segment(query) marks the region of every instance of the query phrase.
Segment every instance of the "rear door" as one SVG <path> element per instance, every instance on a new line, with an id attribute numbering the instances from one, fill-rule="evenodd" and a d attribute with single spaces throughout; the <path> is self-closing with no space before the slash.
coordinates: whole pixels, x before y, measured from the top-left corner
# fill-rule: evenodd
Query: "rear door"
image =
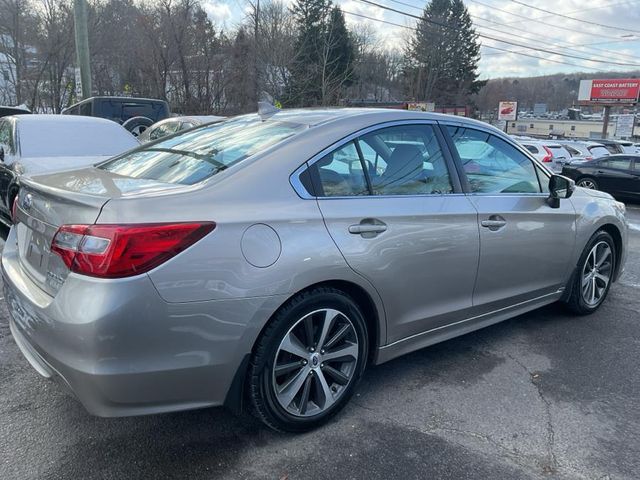
<path id="1" fill-rule="evenodd" d="M 462 193 L 449 153 L 441 147 L 442 134 L 433 122 L 401 123 L 385 127 L 380 126 L 350 137 L 313 159 L 310 169 L 319 206 L 330 234 L 351 268 L 371 282 L 383 298 L 388 322 L 388 343 L 447 324 L 463 317 L 472 304 L 472 294 L 479 253 L 477 214 L 466 196 Z"/>
<path id="2" fill-rule="evenodd" d="M 598 184 L 599 189 L 613 194 L 624 195 L 631 194 L 637 188 L 634 173 L 632 170 L 632 157 L 627 156 L 617 155 L 600 161 L 595 171 L 596 180 Z"/>
<path id="3" fill-rule="evenodd" d="M 473 296 L 474 306 L 481 312 L 493 311 L 557 292 L 566 282 L 570 269 L 569 261 L 575 246 L 575 211 L 570 201 L 562 200 L 558 209 L 551 208 L 547 203 L 549 178 L 547 173 L 521 150 L 498 136 L 480 129 L 452 126 L 447 129 L 465 175 L 470 200 L 478 211 L 481 251 L 477 279 Z"/>

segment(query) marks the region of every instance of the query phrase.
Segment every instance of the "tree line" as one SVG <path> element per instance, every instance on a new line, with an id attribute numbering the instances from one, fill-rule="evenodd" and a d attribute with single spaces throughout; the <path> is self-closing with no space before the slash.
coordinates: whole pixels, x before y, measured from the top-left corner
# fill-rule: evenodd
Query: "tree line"
<path id="1" fill-rule="evenodd" d="M 278 0 L 262 0 L 259 10 L 251 3 L 247 16 L 235 28 L 225 29 L 214 23 L 199 0 L 89 0 L 89 33 L 93 95 L 129 95 L 168 99 L 174 111 L 187 114 L 223 113 L 228 115 L 256 110 L 257 100 L 267 99 L 288 107 L 369 104 L 404 101 L 429 101 L 444 105 L 467 105 L 483 85 L 478 79 L 479 42 L 463 0 L 431 0 L 415 26 L 390 44 L 379 34 L 386 26 L 357 23 L 350 27 L 342 10 L 330 0 L 296 0 L 290 7 Z M 76 101 L 75 53 L 72 0 L 0 0 L 0 104 L 24 104 L 36 111 L 58 112 Z"/>

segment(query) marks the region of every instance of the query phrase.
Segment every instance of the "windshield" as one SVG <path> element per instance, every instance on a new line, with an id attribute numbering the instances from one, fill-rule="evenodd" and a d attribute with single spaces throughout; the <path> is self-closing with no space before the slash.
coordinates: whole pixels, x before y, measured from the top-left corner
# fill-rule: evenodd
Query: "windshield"
<path id="1" fill-rule="evenodd" d="M 303 129 L 305 125 L 274 121 L 264 122 L 254 116 L 240 118 L 198 128 L 121 156 L 102 164 L 98 168 L 123 176 L 153 180 L 166 183 L 190 185 L 203 181 L 230 166 L 282 141 Z"/>

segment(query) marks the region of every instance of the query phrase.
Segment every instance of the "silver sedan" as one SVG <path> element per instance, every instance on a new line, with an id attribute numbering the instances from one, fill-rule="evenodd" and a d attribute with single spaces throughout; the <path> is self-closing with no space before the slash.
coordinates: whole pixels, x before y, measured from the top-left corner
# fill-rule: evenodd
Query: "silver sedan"
<path id="1" fill-rule="evenodd" d="M 481 122 L 443 115 L 391 110 L 336 109 L 284 111 L 267 115 L 248 115 L 201 127 L 137 149 L 90 168 L 25 179 L 14 209 L 15 221 L 2 256 L 5 295 L 12 317 L 11 332 L 26 358 L 40 374 L 63 382 L 91 413 L 102 416 L 126 416 L 225 405 L 237 410 L 247 406 L 270 427 L 290 431 L 305 431 L 327 421 L 347 403 L 367 365 L 381 363 L 417 349 L 458 336 L 559 300 L 580 316 L 597 310 L 623 269 L 628 234 L 624 206 L 605 193 L 577 188 L 570 179 L 552 174 L 503 133 Z"/>

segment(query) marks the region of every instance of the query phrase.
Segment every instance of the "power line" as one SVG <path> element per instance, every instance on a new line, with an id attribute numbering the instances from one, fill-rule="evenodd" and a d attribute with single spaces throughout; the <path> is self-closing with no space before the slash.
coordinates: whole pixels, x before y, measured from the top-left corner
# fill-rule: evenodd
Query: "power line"
<path id="1" fill-rule="evenodd" d="M 524 6 L 528 8 L 546 13 L 573 21 L 583 23 L 600 27 L 605 28 L 624 31 L 631 32 L 635 34 L 640 34 L 640 31 L 614 26 L 603 24 L 597 22 L 593 22 L 588 20 L 579 19 L 563 14 L 559 13 L 555 13 L 548 10 L 530 5 L 527 4 L 518 0 L 509 0 L 516 4 Z"/>
<path id="2" fill-rule="evenodd" d="M 629 3 L 637 3 L 637 0 L 627 0 L 601 5 L 592 7 L 584 8 L 567 12 L 562 12 L 565 14 L 570 14 L 581 13 L 594 10 L 613 7 L 613 6 L 624 5 L 629 5 Z M 530 21 L 537 21 L 554 16 L 552 15 L 544 15 L 528 19 Z M 522 20 L 515 20 L 510 22 L 506 22 L 507 25 L 510 25 L 518 23 L 522 23 Z"/>
<path id="3" fill-rule="evenodd" d="M 589 69 L 597 71 L 597 68 L 556 60 L 515 51 L 493 46 L 484 45 L 481 47 L 497 50 L 504 52 L 537 59 L 559 64 Z M 368 16 L 363 14 L 342 10 L 346 14 L 366 19 L 373 21 L 390 25 L 414 31 L 418 31 L 417 28 L 397 23 Z"/>
<path id="4" fill-rule="evenodd" d="M 533 38 L 529 33 L 527 38 L 521 34 L 515 34 L 515 33 L 489 27 L 482 25 L 478 25 L 476 22 L 475 27 L 500 33 L 524 40 L 531 40 L 554 47 L 562 48 L 568 51 L 576 52 L 579 54 L 588 54 L 603 58 L 609 59 L 613 56 L 617 55 L 621 57 L 626 57 L 633 61 L 640 61 L 640 60 L 637 56 L 622 54 L 604 49 L 599 49 L 591 47 L 591 49 L 599 51 L 606 52 L 607 55 L 603 54 L 576 49 L 571 47 L 576 46 L 581 47 L 582 45 L 565 42 L 557 43 L 551 42 L 537 38 Z M 558 40 L 555 38 L 550 36 L 550 40 Z M 620 58 L 620 61 L 624 61 L 624 58 Z"/>
<path id="5" fill-rule="evenodd" d="M 581 47 L 586 47 L 590 50 L 605 52 L 606 55 L 593 53 L 592 55 L 608 58 L 613 55 L 623 58 L 625 57 L 635 61 L 640 60 L 637 56 L 612 51 L 605 49 L 601 49 L 584 45 L 576 44 L 569 42 L 562 42 L 562 40 L 556 37 L 549 37 L 550 40 L 556 40 L 561 42 L 560 44 L 556 43 L 557 44 L 536 38 L 530 38 L 552 46 L 560 47 L 580 53 L 589 53 L 568 47 L 576 46 Z M 499 22 L 469 13 L 472 18 L 505 27 L 512 28 L 507 24 Z M 505 32 L 505 31 L 481 25 L 475 24 L 476 27 L 522 38 L 527 39 L 521 35 L 516 35 L 512 32 Z M 423 7 L 421 7 L 404 2 L 400 0 L 388 0 L 388 1 L 415 9 L 423 12 Z M 532 37 L 531 33 L 526 35 Z M 602 7 L 593 7 L 597 9 Z"/>
<path id="6" fill-rule="evenodd" d="M 521 18 L 530 22 L 533 20 L 529 17 L 511 12 L 507 10 L 496 7 L 478 0 L 468 0 L 474 3 L 484 6 L 488 8 L 520 18 Z M 563 25 L 563 26 L 558 25 L 545 22 L 546 26 L 557 28 L 576 33 L 585 34 L 583 30 L 572 29 Z M 600 34 L 589 34 L 596 37 L 611 39 L 618 39 L 621 37 L 614 37 L 610 35 Z"/>
<path id="7" fill-rule="evenodd" d="M 612 65 L 625 66 L 640 67 L 640 64 L 625 63 L 605 60 L 591 59 L 586 57 L 559 52 L 542 48 L 533 47 L 526 45 L 499 38 L 478 32 L 476 34 L 478 37 L 503 43 L 513 46 L 521 47 L 529 50 L 576 59 L 597 63 Z M 368 4 L 409 17 L 416 19 L 447 29 L 453 29 L 454 27 L 446 24 L 412 14 L 368 0 L 357 0 L 361 2 Z"/>

